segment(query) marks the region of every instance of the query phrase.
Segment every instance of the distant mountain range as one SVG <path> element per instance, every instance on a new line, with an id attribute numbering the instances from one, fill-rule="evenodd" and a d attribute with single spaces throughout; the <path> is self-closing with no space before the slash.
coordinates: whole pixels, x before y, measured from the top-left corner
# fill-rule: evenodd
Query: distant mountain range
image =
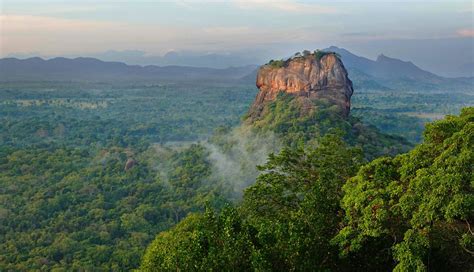
<path id="1" fill-rule="evenodd" d="M 130 65 L 120 62 L 107 62 L 92 58 L 76 58 L 72 59 L 59 57 L 47 60 L 37 57 L 25 59 L 9 58 L 0 59 L 0 81 L 77 81 L 100 82 L 143 81 L 178 81 L 182 82 L 193 81 L 214 81 L 218 82 L 237 81 L 251 73 L 258 67 L 254 66 L 231 67 L 223 69 L 180 66 L 156 66 L 152 65 L 146 66 Z"/>
<path id="2" fill-rule="evenodd" d="M 388 57 L 382 54 L 374 61 L 354 54 L 345 49 L 332 46 L 323 50 L 335 52 L 340 55 L 346 67 L 352 69 L 356 69 L 367 74 L 375 77 L 384 79 L 403 78 L 418 80 L 441 80 L 441 77 L 427 71 L 423 70 L 415 65 L 411 62 Z"/>
<path id="3" fill-rule="evenodd" d="M 420 68 L 411 62 L 388 57 L 382 54 L 374 61 L 364 57 L 358 56 L 345 49 L 334 46 L 324 49 L 324 51 L 330 51 L 339 54 L 346 68 L 348 69 L 350 78 L 360 87 L 379 89 L 383 87 L 388 88 L 406 88 L 429 89 L 441 89 L 449 87 L 466 88 L 474 88 L 471 84 L 469 78 L 445 78 L 424 70 Z"/>
<path id="4" fill-rule="evenodd" d="M 38 57 L 24 59 L 10 58 L 0 59 L 0 82 L 11 81 L 71 81 L 112 82 L 135 81 L 144 82 L 203 82 L 242 83 L 255 84 L 257 65 L 252 65 L 237 67 L 231 67 L 223 69 L 185 66 L 160 66 L 150 65 L 146 66 L 130 65 L 120 62 L 108 62 L 93 58 L 76 58 L 72 59 L 59 57 L 46 60 Z M 396 89 L 424 89 L 431 90 L 453 88 L 474 89 L 473 84 L 474 80 L 470 77 L 458 78 L 445 78 L 419 68 L 411 62 L 388 57 L 381 54 L 375 61 L 364 57 L 358 56 L 342 48 L 332 46 L 323 50 L 335 52 L 340 55 L 351 79 L 354 83 L 356 90 L 360 88 L 377 90 Z"/>

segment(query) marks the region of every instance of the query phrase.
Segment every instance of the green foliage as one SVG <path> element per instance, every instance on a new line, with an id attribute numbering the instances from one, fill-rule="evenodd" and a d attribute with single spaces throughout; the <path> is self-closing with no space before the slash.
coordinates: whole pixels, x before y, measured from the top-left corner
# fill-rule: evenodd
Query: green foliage
<path id="1" fill-rule="evenodd" d="M 284 67 L 284 66 L 286 62 L 285 60 L 270 60 L 268 64 L 269 65 L 274 68 L 279 68 Z"/>
<path id="2" fill-rule="evenodd" d="M 368 90 L 355 86 L 356 91 L 351 100 L 351 115 L 360 119 L 366 124 L 370 124 L 380 129 L 383 133 L 401 136 L 413 143 L 420 143 L 422 139 L 422 135 L 425 123 L 443 118 L 447 114 L 459 113 L 463 107 L 474 104 L 473 96 L 460 92 L 451 91 L 449 96 L 444 93 L 426 92 L 398 89 L 394 91 L 391 90 L 379 91 Z M 349 75 L 353 82 L 357 82 L 350 70 Z"/>
<path id="3" fill-rule="evenodd" d="M 316 101 L 302 97 L 296 97 L 286 93 L 280 92 L 275 100 L 267 104 L 262 114 L 263 118 L 256 120 L 252 120 L 252 126 L 255 130 L 264 132 L 271 131 L 277 134 L 282 140 L 284 144 L 294 147 L 305 142 L 316 142 L 322 137 L 328 133 L 335 131 L 342 131 L 345 141 L 351 145 L 360 147 L 363 149 L 366 158 L 372 159 L 382 155 L 395 155 L 407 150 L 412 146 L 407 141 L 400 137 L 391 136 L 381 133 L 375 128 L 364 124 L 358 118 L 352 117 L 347 118 L 342 117 L 338 107 L 322 100 Z"/>
<path id="4" fill-rule="evenodd" d="M 333 54 L 335 53 L 323 51 L 318 49 L 313 52 L 314 58 L 319 61 L 321 59 L 325 56 L 329 54 Z"/>
<path id="5" fill-rule="evenodd" d="M 201 211 L 206 203 L 220 208 L 226 200 L 228 189 L 211 180 L 211 168 L 208 151 L 201 145 L 189 145 L 185 142 L 208 136 L 217 125 L 236 125 L 255 92 L 254 86 L 176 85 L 152 85 L 114 86 L 99 84 L 90 84 L 42 82 L 1 84 L 0 90 L 0 216 L 0 270 L 95 270 L 116 271 L 136 268 L 147 245 L 158 232 L 168 229 L 191 212 Z M 124 170 L 128 157 L 138 162 L 128 171 Z M 171 147 L 155 146 L 153 142 L 168 142 Z M 176 145 L 169 141 L 179 141 Z"/>
<path id="6" fill-rule="evenodd" d="M 474 217 L 474 178 L 473 174 L 474 156 L 474 108 L 465 108 L 459 117 L 450 116 L 445 119 L 428 125 L 424 134 L 425 141 L 410 152 L 393 158 L 384 158 L 378 159 L 361 168 L 357 176 L 349 180 L 344 187 L 345 194 L 342 203 L 345 213 L 345 226 L 333 241 L 339 244 L 345 254 L 355 251 L 364 250 L 366 241 L 390 236 L 393 244 L 393 257 L 397 262 L 396 271 L 423 271 L 427 269 L 442 269 L 473 270 L 472 253 L 474 248 L 470 226 Z"/>
<path id="7" fill-rule="evenodd" d="M 321 271 L 345 271 L 349 270 L 382 271 L 392 270 L 399 271 L 445 271 L 451 269 L 458 271 L 472 271 L 473 237 L 471 227 L 474 207 L 473 194 L 473 174 L 474 108 L 466 108 L 459 117 L 452 117 L 430 124 L 425 131 L 425 141 L 410 152 L 393 158 L 381 157 L 362 167 L 362 150 L 348 146 L 340 136 L 331 133 L 321 138 L 316 145 L 308 144 L 297 147 L 284 148 L 278 155 L 270 155 L 266 164 L 258 168 L 261 172 L 255 184 L 246 189 L 242 205 L 237 209 L 227 208 L 218 216 L 209 211 L 202 215 L 192 215 L 170 231 L 160 234 L 149 248 L 142 264 L 142 269 L 146 271 L 196 270 Z"/>
<path id="8" fill-rule="evenodd" d="M 382 132 L 386 134 L 402 136 L 410 142 L 413 143 L 420 143 L 422 140 L 422 135 L 424 128 L 424 126 L 428 119 L 421 118 L 413 116 L 409 116 L 405 114 L 388 110 L 384 110 L 367 107 L 368 108 L 353 108 L 351 111 L 351 115 L 363 121 L 364 123 L 372 125 L 378 128 Z"/>
<path id="9" fill-rule="evenodd" d="M 224 190 L 215 184 L 208 184 L 207 180 L 210 174 L 210 166 L 207 160 L 207 154 L 202 146 L 194 145 L 178 151 L 169 151 L 169 154 L 157 153 L 153 148 L 136 155 L 132 149 L 110 148 L 93 153 L 84 149 L 68 148 L 30 149 L 0 148 L 0 182 L 2 186 L 0 192 L 0 258 L 0 271 L 67 269 L 65 270 L 129 270 L 137 267 L 146 246 L 158 232 L 168 229 L 189 213 L 202 210 L 205 203 L 210 203 L 215 207 L 220 207 L 224 201 L 220 195 Z M 124 167 L 128 157 L 133 157 L 137 162 L 133 167 L 126 171 Z M 166 155 L 168 158 L 166 167 L 155 164 Z M 160 178 L 156 169 L 165 171 L 166 176 Z"/>
<path id="10" fill-rule="evenodd" d="M 254 185 L 245 190 L 242 210 L 258 231 L 259 242 L 262 246 L 260 251 L 270 271 L 293 271 L 324 270 L 336 267 L 338 250 L 329 244 L 329 240 L 336 234 L 340 211 L 339 203 L 342 196 L 342 186 L 347 178 L 355 174 L 362 160 L 361 151 L 347 146 L 340 137 L 333 135 L 326 135 L 316 147 L 312 147 L 293 149 L 284 149 L 279 155 L 271 155 L 267 163 L 259 169 L 263 171 Z"/>
<path id="11" fill-rule="evenodd" d="M 276 60 L 271 60 L 265 65 L 268 65 L 273 68 L 281 68 L 286 66 L 291 60 L 296 59 L 307 58 L 305 57 L 313 56 L 315 60 L 320 61 L 324 56 L 332 54 L 340 58 L 340 56 L 336 53 L 332 52 L 324 51 L 318 49 L 311 53 L 309 50 L 305 50 L 302 52 L 297 52 L 291 57 L 285 60 L 286 59 Z"/>
<path id="12" fill-rule="evenodd" d="M 219 86 L 198 84 L 192 85 L 161 84 L 149 85 L 115 86 L 99 84 L 70 84 L 47 82 L 33 85 L 20 83 L 10 85 L 0 84 L 0 144 L 19 147 L 33 145 L 43 147 L 52 144 L 91 148 L 107 146 L 137 147 L 145 148 L 151 143 L 163 143 L 171 141 L 194 141 L 210 135 L 216 126 L 222 125 L 235 126 L 240 122 L 239 117 L 244 114 L 256 91 L 253 84 L 244 86 L 234 85 Z"/>
<path id="13" fill-rule="evenodd" d="M 251 270 L 254 257 L 258 259 L 258 256 L 254 256 L 254 249 L 255 245 L 253 241 L 255 237 L 252 237 L 253 229 L 245 223 L 235 209 L 231 207 L 225 207 L 217 216 L 212 210 L 207 210 L 205 214 L 192 214 L 182 221 L 175 227 L 168 231 L 160 233 L 148 248 L 142 262 L 140 270 L 145 271 L 246 271 Z"/>
<path id="14" fill-rule="evenodd" d="M 254 85 L 203 84 L 195 81 L 192 85 L 119 85 L 39 82 L 35 83 L 2 83 L 0 87 L 0 271 L 57 270 L 111 271 L 130 270 L 137 267 L 146 247 L 156 234 L 167 230 L 189 214 L 201 212 L 206 203 L 219 210 L 227 201 L 231 184 L 242 176 L 254 176 L 255 158 L 266 156 L 258 153 L 261 140 L 243 145 L 246 152 L 256 156 L 242 156 L 234 149 L 242 144 L 241 133 L 229 139 L 228 134 L 248 107 L 256 91 Z M 398 138 L 384 135 L 356 118 L 341 121 L 334 110 L 321 103 L 318 110 L 307 116 L 296 114 L 302 103 L 283 96 L 272 107 L 273 117 L 262 121 L 257 129 L 266 144 L 275 140 L 263 132 L 274 131 L 291 147 L 268 161 L 256 187 L 250 188 L 242 207 L 221 212 L 194 215 L 197 219 L 185 224 L 187 229 L 201 229 L 199 246 L 213 245 L 202 252 L 195 248 L 192 262 L 225 271 L 227 262 L 237 270 L 279 270 L 313 267 L 323 269 L 390 270 L 394 255 L 406 269 L 427 264 L 447 270 L 466 260 L 464 250 L 472 251 L 474 239 L 465 222 L 473 223 L 466 214 L 473 210 L 468 201 L 472 191 L 450 170 L 451 176 L 441 175 L 427 169 L 430 179 L 417 179 L 417 186 L 427 189 L 429 199 L 414 194 L 404 200 L 405 214 L 411 209 L 432 211 L 414 219 L 414 225 L 425 224 L 427 217 L 435 219 L 427 235 L 412 225 L 404 214 L 392 223 L 393 213 L 380 214 L 379 221 L 365 223 L 383 227 L 392 224 L 389 235 L 381 231 L 378 237 L 361 236 L 358 250 L 341 259 L 337 255 L 337 248 L 327 243 L 339 226 L 343 211 L 334 203 L 343 196 L 339 187 L 342 180 L 334 175 L 339 171 L 346 177 L 355 170 L 346 168 L 350 156 L 358 157 L 358 151 L 343 145 L 361 147 L 368 159 L 384 154 L 396 154 L 407 145 Z M 384 131 L 420 140 L 421 123 L 473 103 L 471 96 L 450 92 L 450 95 L 399 90 L 395 92 L 363 92 L 357 91 L 353 97 L 353 105 L 360 109 L 358 117 Z M 467 152 L 446 152 L 446 156 L 433 158 L 439 144 L 461 127 L 451 118 L 440 129 L 430 126 L 427 136 L 433 144 L 418 155 L 407 159 L 427 166 L 406 168 L 413 174 L 437 163 L 450 162 L 447 169 L 459 170 Z M 233 178 L 217 178 L 209 156 L 210 149 L 190 142 L 207 137 L 219 125 L 226 126 L 213 135 L 211 142 L 246 165 L 242 169 L 231 164 Z M 382 167 L 394 168 L 393 179 L 401 178 L 402 159 L 390 159 Z M 443 184 L 434 192 L 434 178 L 465 185 L 456 187 Z M 253 203 L 268 203 L 266 213 L 249 210 Z M 320 137 L 342 131 L 345 144 L 336 139 Z M 290 199 L 297 203 L 286 210 L 276 204 Z M 456 194 L 456 198 L 450 201 L 434 193 Z M 137 163 L 126 172 L 125 164 L 130 157 Z M 391 251 L 393 233 L 397 233 L 398 246 Z M 265 189 L 274 194 L 273 202 L 265 198 Z M 180 248 L 179 256 L 185 258 L 188 248 Z M 282 186 L 293 182 L 302 186 L 289 186 L 289 191 Z M 180 242 L 182 231 L 172 238 Z M 266 188 L 267 184 L 275 185 L 274 191 Z M 174 252 L 173 242 L 166 254 Z M 326 145 L 340 153 L 330 153 Z M 355 241 L 354 232 L 346 238 Z M 450 146 L 458 149 L 457 139 Z M 420 188 L 413 186 L 412 192 L 420 192 Z M 359 165 L 359 159 L 355 159 L 352 166 Z M 417 205 L 426 200 L 426 206 Z M 168 243 L 163 237 L 159 243 Z M 166 233 L 173 236 L 173 229 Z"/>
<path id="15" fill-rule="evenodd" d="M 347 178 L 355 174 L 362 160 L 361 150 L 348 147 L 338 135 L 326 135 L 317 146 L 295 149 L 287 148 L 277 155 L 271 155 L 267 163 L 259 168 L 262 172 L 255 184 L 246 190 L 242 206 L 237 210 L 230 208 L 224 209 L 217 218 L 210 210 L 203 215 L 191 215 L 169 231 L 161 233 L 149 247 L 142 263 L 142 270 L 147 271 L 170 271 L 174 270 L 221 271 L 246 271 L 250 270 L 267 271 L 292 271 L 325 270 L 346 265 L 342 264 L 338 265 L 338 250 L 328 242 L 336 234 L 341 212 L 339 205 L 342 195 L 342 186 Z"/>

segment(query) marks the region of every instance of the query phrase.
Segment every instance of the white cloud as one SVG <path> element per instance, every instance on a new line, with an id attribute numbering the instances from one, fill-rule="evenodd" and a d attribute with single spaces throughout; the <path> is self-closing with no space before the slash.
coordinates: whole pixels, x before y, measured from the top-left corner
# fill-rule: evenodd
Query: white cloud
<path id="1" fill-rule="evenodd" d="M 295 1 L 287 0 L 234 0 L 233 2 L 237 7 L 245 9 L 258 9 L 277 10 L 290 13 L 300 13 L 323 14 L 332 14 L 337 13 L 340 11 L 333 7 L 325 5 L 321 5 L 310 3 L 303 3 Z"/>
<path id="2" fill-rule="evenodd" d="M 111 49 L 124 49 L 135 48 L 139 44 L 149 45 L 153 43 L 161 43 L 165 44 L 176 37 L 185 30 L 181 29 L 165 27 L 132 25 L 118 22 L 110 22 L 87 20 L 78 20 L 41 16 L 19 15 L 0 15 L 1 35 L 1 50 L 2 56 L 12 52 L 21 52 L 38 51 L 44 54 L 60 54 L 82 52 L 94 52 L 98 50 Z"/>
<path id="3" fill-rule="evenodd" d="M 74 20 L 42 16 L 20 15 L 0 15 L 0 21 L 3 27 L 2 35 L 27 34 L 33 34 L 38 31 L 53 32 L 65 30 L 69 30 L 73 31 L 77 29 L 82 29 L 86 30 L 88 29 L 108 27 L 112 26 L 113 24 L 103 22 L 99 22 L 80 20 Z"/>
<path id="4" fill-rule="evenodd" d="M 311 42 L 320 40 L 324 34 L 320 32 L 317 36 L 311 29 L 294 29 L 263 27 L 259 28 L 243 27 L 207 27 L 189 26 L 185 27 L 167 26 L 156 24 L 135 24 L 107 21 L 78 20 L 41 16 L 19 15 L 0 15 L 1 36 L 0 55 L 5 56 L 11 53 L 39 52 L 44 55 L 56 55 L 89 53 L 113 49 L 117 50 L 138 49 L 154 54 L 164 54 L 171 48 L 178 50 L 206 51 L 211 52 L 228 51 L 259 47 L 263 48 L 275 44 L 297 42 Z"/>

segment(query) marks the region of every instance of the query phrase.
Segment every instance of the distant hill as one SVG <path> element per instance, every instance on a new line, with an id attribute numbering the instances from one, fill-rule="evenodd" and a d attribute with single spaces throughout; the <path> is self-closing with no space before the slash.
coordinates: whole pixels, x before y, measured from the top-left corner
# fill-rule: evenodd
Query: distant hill
<path id="1" fill-rule="evenodd" d="M 222 83 L 255 84 L 258 65 L 253 65 L 225 68 L 225 69 L 184 66 L 129 65 L 125 63 L 104 61 L 94 58 L 67 58 L 59 57 L 46 60 L 38 57 L 24 59 L 12 58 L 0 58 L 0 82 L 19 81 L 56 81 L 79 82 L 178 82 L 205 83 Z M 420 90 L 473 90 L 473 78 L 445 78 L 419 68 L 411 62 L 388 57 L 381 54 L 375 61 L 356 55 L 345 49 L 332 46 L 323 51 L 337 52 L 342 59 L 356 90 L 368 89 L 375 90 L 403 89 Z"/>
<path id="2" fill-rule="evenodd" d="M 375 77 L 387 79 L 402 78 L 418 79 L 441 80 L 442 77 L 421 69 L 409 61 L 404 61 L 397 59 L 388 57 L 382 54 L 374 61 L 364 57 L 358 56 L 345 49 L 332 46 L 324 50 L 338 53 L 343 60 L 346 67 L 350 69 L 356 69 L 367 74 Z"/>
<path id="3" fill-rule="evenodd" d="M 345 49 L 334 46 L 324 49 L 324 51 L 334 52 L 340 55 L 345 65 L 349 72 L 349 76 L 353 80 L 355 87 L 380 89 L 380 87 L 391 88 L 439 89 L 452 87 L 461 88 L 472 88 L 466 79 L 445 78 L 424 70 L 420 68 L 411 62 L 388 57 L 382 54 L 374 61 L 364 57 L 358 56 Z"/>
<path id="4" fill-rule="evenodd" d="M 474 77 L 458 77 L 460 78 L 456 78 L 456 80 L 465 82 L 474 86 Z"/>
<path id="5" fill-rule="evenodd" d="M 76 58 L 72 59 L 59 57 L 47 60 L 37 57 L 25 59 L 9 58 L 0 59 L 0 81 L 88 81 L 92 82 L 125 81 L 202 81 L 223 82 L 233 81 L 240 82 L 242 78 L 247 76 L 256 70 L 256 66 L 231 67 L 224 69 L 207 68 L 180 66 L 157 66 L 151 65 L 147 66 L 129 65 L 119 62 L 109 62 L 103 61 L 93 58 Z"/>

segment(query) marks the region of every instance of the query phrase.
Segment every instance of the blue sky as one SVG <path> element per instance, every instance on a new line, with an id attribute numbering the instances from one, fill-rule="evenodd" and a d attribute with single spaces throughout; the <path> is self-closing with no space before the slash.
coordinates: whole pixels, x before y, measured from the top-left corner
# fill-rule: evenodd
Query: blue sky
<path id="1" fill-rule="evenodd" d="M 343 46 L 354 52 L 373 58 L 382 53 L 407 59 L 419 56 L 420 52 L 410 52 L 418 46 L 422 49 L 430 51 L 430 43 L 436 51 L 422 52 L 419 62 L 423 65 L 436 68 L 436 63 L 430 63 L 430 54 L 437 55 L 442 50 L 455 50 L 459 53 L 464 53 L 465 62 L 472 62 L 474 30 L 473 5 L 472 1 L 324 1 L 255 0 L 205 1 L 90 1 L 86 0 L 48 1 L 0 0 L 1 55 L 38 55 L 47 56 L 98 55 L 102 52 L 113 50 L 118 51 L 137 50 L 151 56 L 159 56 L 171 51 L 183 52 L 183 54 L 222 54 L 245 55 L 250 58 L 281 57 L 296 51 L 326 47 L 330 45 Z"/>

